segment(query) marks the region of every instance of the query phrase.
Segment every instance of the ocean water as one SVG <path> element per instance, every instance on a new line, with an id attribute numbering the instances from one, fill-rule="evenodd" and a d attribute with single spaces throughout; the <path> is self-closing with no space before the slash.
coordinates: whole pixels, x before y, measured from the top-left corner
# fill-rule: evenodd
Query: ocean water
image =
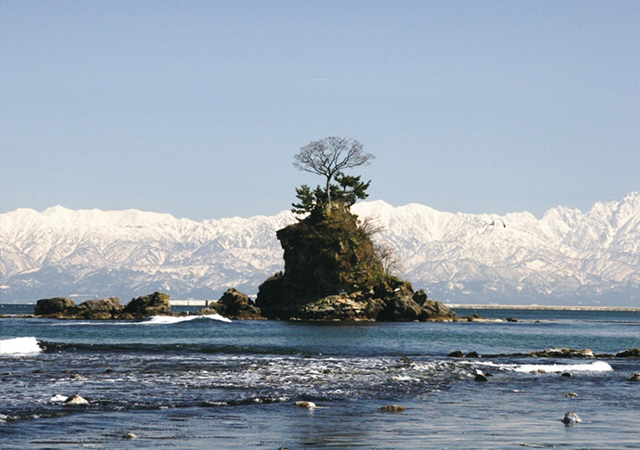
<path id="1" fill-rule="evenodd" d="M 76 321 L 12 318 L 0 318 L 0 448 L 5 449 L 177 449 L 265 449 L 352 448 L 375 449 L 501 449 L 520 448 L 609 449 L 640 448 L 640 383 L 627 380 L 632 374 L 640 372 L 640 360 L 604 357 L 593 359 L 557 359 L 507 355 L 557 347 L 588 348 L 601 355 L 640 346 L 640 312 L 529 311 L 478 311 L 486 317 L 518 317 L 518 323 L 323 323 L 226 321 L 218 316 L 195 318 L 153 318 L 143 321 Z M 560 422 L 568 411 L 575 411 L 584 421 L 571 427 Z M 3 305 L 0 314 L 30 313 L 33 307 Z M 88 400 L 88 405 L 66 406 L 63 399 L 77 394 Z M 480 353 L 480 358 L 453 358 L 446 355 L 455 350 Z M 403 412 L 386 412 L 379 408 L 393 403 L 405 407 Z M 486 382 L 474 381 L 476 369 L 491 374 Z M 315 402 L 315 410 L 296 407 L 297 401 Z M 125 439 L 127 433 L 135 434 L 135 439 Z M 574 377 L 560 376 L 569 371 Z"/>

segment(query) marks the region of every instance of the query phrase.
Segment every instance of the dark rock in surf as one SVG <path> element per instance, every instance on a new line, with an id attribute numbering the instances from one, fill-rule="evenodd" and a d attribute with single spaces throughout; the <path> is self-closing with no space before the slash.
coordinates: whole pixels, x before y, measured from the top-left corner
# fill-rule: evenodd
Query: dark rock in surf
<path id="1" fill-rule="evenodd" d="M 479 354 L 477 352 L 473 351 L 471 352 L 466 354 L 465 357 L 470 358 L 479 358 Z"/>
<path id="2" fill-rule="evenodd" d="M 574 375 L 568 372 L 565 372 L 561 374 L 561 377 L 566 378 L 570 378 L 574 377 Z"/>
<path id="3" fill-rule="evenodd" d="M 457 350 L 457 351 L 452 352 L 447 355 L 447 356 L 452 357 L 461 358 L 459 357 L 464 357 L 464 353 L 461 351 Z"/>
<path id="4" fill-rule="evenodd" d="M 574 412 L 567 412 L 564 417 L 563 416 L 562 422 L 567 425 L 572 425 L 577 424 L 582 422 L 582 420 L 578 414 Z"/>
<path id="5" fill-rule="evenodd" d="M 635 373 L 637 374 L 633 374 L 629 379 L 629 381 L 639 382 L 640 380 L 640 373 Z"/>
<path id="6" fill-rule="evenodd" d="M 59 297 L 54 298 L 38 300 L 33 313 L 37 316 L 55 316 L 62 317 L 66 311 L 76 306 L 73 300 L 69 298 Z"/>
<path id="7" fill-rule="evenodd" d="M 264 319 L 260 313 L 260 309 L 255 306 L 253 302 L 248 296 L 233 288 L 227 290 L 217 302 L 198 312 L 199 315 L 218 314 L 227 318 L 237 320 L 257 320 Z"/>
<path id="8" fill-rule="evenodd" d="M 618 352 L 615 356 L 619 358 L 640 358 L 640 348 L 631 348 L 629 349 L 624 351 Z"/>
<path id="9" fill-rule="evenodd" d="M 146 318 L 151 316 L 164 315 L 172 315 L 169 300 L 169 295 L 158 291 L 152 294 L 135 298 L 130 301 L 124 308 L 122 311 L 123 314 L 129 315 L 135 318 Z"/>

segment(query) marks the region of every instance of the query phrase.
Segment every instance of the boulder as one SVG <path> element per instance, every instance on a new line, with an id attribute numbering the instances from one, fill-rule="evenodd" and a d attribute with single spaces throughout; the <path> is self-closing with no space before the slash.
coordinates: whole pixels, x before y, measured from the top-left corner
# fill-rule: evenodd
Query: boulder
<path id="1" fill-rule="evenodd" d="M 35 309 L 34 314 L 41 316 L 58 315 L 62 315 L 68 310 L 74 307 L 75 305 L 74 301 L 71 298 L 57 297 L 55 298 L 38 300 Z"/>
<path id="2" fill-rule="evenodd" d="M 76 307 L 70 313 L 78 318 L 94 320 L 106 319 L 110 319 L 121 312 L 122 308 L 119 297 L 110 297 L 109 298 L 98 300 L 89 300 L 82 303 Z"/>
<path id="3" fill-rule="evenodd" d="M 248 296 L 233 288 L 229 288 L 219 300 L 203 312 L 209 313 L 214 312 L 230 319 L 250 320 L 263 319 L 260 313 L 260 309 L 255 306 L 253 302 Z"/>
<path id="4" fill-rule="evenodd" d="M 307 401 L 297 401 L 295 404 L 296 407 L 308 409 L 314 409 L 318 406 L 315 403 Z"/>
<path id="5" fill-rule="evenodd" d="M 446 320 L 455 317 L 455 313 L 443 303 L 431 300 L 425 300 L 421 305 L 421 311 L 419 316 L 419 320 L 423 321 Z"/>
<path id="6" fill-rule="evenodd" d="M 573 412 L 567 412 L 563 418 L 562 421 L 564 424 L 569 425 L 577 424 L 582 422 L 582 420 L 578 415 L 577 413 Z"/>
<path id="7" fill-rule="evenodd" d="M 155 292 L 152 294 L 132 299 L 124 308 L 122 312 L 135 318 L 145 318 L 150 316 L 165 315 L 171 315 L 171 307 L 169 301 L 169 295 L 161 292 Z"/>
<path id="8" fill-rule="evenodd" d="M 383 310 L 379 314 L 377 318 L 378 320 L 387 321 L 414 321 L 419 319 L 421 311 L 420 307 L 412 298 L 407 296 L 403 297 L 398 296 L 391 299 L 387 302 Z"/>
<path id="9" fill-rule="evenodd" d="M 427 302 L 428 298 L 428 297 L 424 289 L 419 289 L 419 290 L 415 292 L 412 298 L 417 304 L 421 306 L 425 304 Z"/>
<path id="10" fill-rule="evenodd" d="M 633 381 L 636 382 L 640 381 L 640 373 L 635 373 L 637 374 L 633 374 L 629 379 L 629 381 Z"/>
<path id="11" fill-rule="evenodd" d="M 619 352 L 614 356 L 621 358 L 640 358 L 640 348 L 631 348 L 630 349 L 623 351 Z"/>
<path id="12" fill-rule="evenodd" d="M 452 352 L 447 355 L 447 356 L 452 357 L 461 358 L 459 357 L 464 357 L 464 353 L 462 351 L 458 350 L 453 352 Z"/>

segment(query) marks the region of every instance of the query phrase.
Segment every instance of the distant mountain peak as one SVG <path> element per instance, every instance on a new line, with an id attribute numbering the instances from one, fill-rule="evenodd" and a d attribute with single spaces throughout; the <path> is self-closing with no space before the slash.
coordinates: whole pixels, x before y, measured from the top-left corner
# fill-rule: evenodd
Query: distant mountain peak
<path id="1" fill-rule="evenodd" d="M 569 303 L 580 302 L 640 305 L 640 192 L 631 192 L 622 199 L 596 203 L 586 212 L 561 206 L 548 210 L 540 220 L 526 211 L 503 215 L 442 212 L 416 203 L 394 207 L 382 200 L 354 204 L 353 212 L 382 229 L 374 238 L 393 250 L 399 258 L 403 276 L 438 300 L 481 303 Z M 276 231 L 297 220 L 291 211 L 283 211 L 273 216 L 238 217 L 198 222 L 165 214 L 130 209 L 118 211 L 74 210 L 56 205 L 41 212 L 25 208 L 0 215 L 0 271 L 3 286 L 2 300 L 32 301 L 44 297 L 77 295 L 88 298 L 115 296 L 126 298 L 166 289 L 176 298 L 216 298 L 229 287 L 235 287 L 252 295 L 260 283 L 283 267 L 282 251 L 275 236 Z"/>

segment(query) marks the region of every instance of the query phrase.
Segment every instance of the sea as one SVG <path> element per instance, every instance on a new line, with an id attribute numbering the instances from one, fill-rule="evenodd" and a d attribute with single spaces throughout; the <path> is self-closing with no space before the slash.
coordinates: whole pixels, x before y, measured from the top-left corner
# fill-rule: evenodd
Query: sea
<path id="1" fill-rule="evenodd" d="M 640 383 L 628 379 L 640 370 L 640 360 L 602 356 L 590 359 L 545 358 L 526 356 L 531 351 L 553 348 L 588 348 L 600 355 L 640 347 L 640 311 L 478 310 L 481 316 L 502 321 L 441 323 L 312 323 L 277 321 L 229 321 L 219 316 L 154 317 L 136 321 L 75 321 L 16 317 L 33 311 L 33 305 L 0 305 L 0 337 L 0 449 L 512 449 L 516 448 L 569 449 L 617 449 L 640 448 Z M 576 412 L 583 422 L 566 426 L 562 420 L 567 412 Z M 63 401 L 77 394 L 88 404 L 71 406 Z M 466 354 L 476 352 L 479 356 L 452 357 L 447 355 L 458 350 Z M 386 405 L 401 405 L 402 411 L 385 411 Z M 475 381 L 478 370 L 486 375 L 487 382 Z M 297 407 L 297 402 L 312 402 L 316 408 Z M 457 309 L 457 315 L 470 315 L 477 311 Z M 504 320 L 515 316 L 517 323 Z"/>

